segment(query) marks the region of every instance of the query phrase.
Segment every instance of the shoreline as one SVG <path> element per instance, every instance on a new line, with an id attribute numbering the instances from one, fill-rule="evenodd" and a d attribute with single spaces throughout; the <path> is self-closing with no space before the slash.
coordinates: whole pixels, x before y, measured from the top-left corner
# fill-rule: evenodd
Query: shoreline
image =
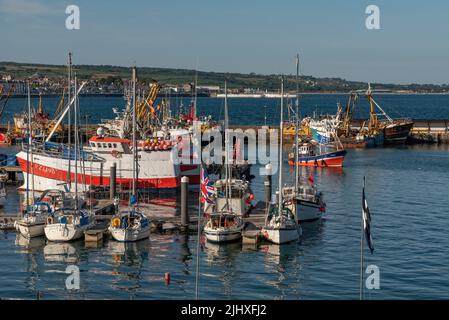
<path id="1" fill-rule="evenodd" d="M 281 94 L 275 93 L 268 93 L 269 96 L 263 96 L 263 93 L 259 96 L 252 94 L 244 95 L 246 94 L 238 94 L 234 96 L 231 94 L 228 95 L 228 99 L 235 99 L 239 98 L 244 99 L 279 99 Z M 376 94 L 380 96 L 384 95 L 421 96 L 428 96 L 449 95 L 449 92 L 445 92 L 437 93 L 439 92 L 428 93 L 412 92 L 408 93 L 396 92 L 384 92 Z M 108 93 L 106 94 L 81 94 L 78 96 L 85 97 L 122 97 L 125 95 L 122 93 Z M 303 92 L 298 95 L 348 95 L 350 92 Z M 223 96 L 209 95 L 198 95 L 197 98 L 208 98 L 223 99 Z M 12 96 L 11 95 L 10 99 L 19 98 L 26 98 L 28 94 L 16 94 Z M 53 93 L 49 94 L 41 94 L 40 96 L 45 97 L 60 97 L 60 94 Z M 182 95 L 171 95 L 172 98 L 178 97 L 191 98 L 195 98 L 189 94 L 184 94 Z M 295 95 L 287 92 L 286 97 L 290 98 L 295 97 Z M 164 98 L 167 96 L 164 94 L 160 94 L 157 98 Z M 31 97 L 39 97 L 40 94 L 31 94 Z"/>

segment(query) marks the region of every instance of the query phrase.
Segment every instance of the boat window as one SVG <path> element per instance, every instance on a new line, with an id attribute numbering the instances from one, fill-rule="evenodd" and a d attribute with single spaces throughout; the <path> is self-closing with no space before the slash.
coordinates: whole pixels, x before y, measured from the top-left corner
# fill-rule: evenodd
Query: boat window
<path id="1" fill-rule="evenodd" d="M 108 145 L 109 148 L 112 148 L 112 144 L 110 142 Z"/>
<path id="2" fill-rule="evenodd" d="M 103 143 L 103 148 L 107 148 L 107 143 Z"/>
<path id="3" fill-rule="evenodd" d="M 100 148 L 102 147 L 100 142 L 99 144 L 98 142 L 97 147 Z"/>
<path id="4" fill-rule="evenodd" d="M 116 148 L 117 148 L 117 144 L 115 143 L 113 143 L 113 147 Z"/>
<path id="5" fill-rule="evenodd" d="M 95 147 L 95 143 L 91 142 L 90 145 L 91 143 L 91 147 Z"/>

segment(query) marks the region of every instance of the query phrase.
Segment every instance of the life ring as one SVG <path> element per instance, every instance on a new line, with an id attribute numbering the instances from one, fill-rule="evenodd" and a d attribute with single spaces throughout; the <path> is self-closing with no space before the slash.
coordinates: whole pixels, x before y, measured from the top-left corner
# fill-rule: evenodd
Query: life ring
<path id="1" fill-rule="evenodd" d="M 114 218 L 112 221 L 112 227 L 116 228 L 120 226 L 121 221 L 120 218 Z"/>
<path id="2" fill-rule="evenodd" d="M 115 149 L 111 151 L 111 155 L 116 158 L 117 158 L 121 157 L 121 153 L 117 150 Z"/>
<path id="3" fill-rule="evenodd" d="M 53 217 L 49 216 L 47 219 L 47 224 L 53 224 L 53 220 L 54 222 Z"/>

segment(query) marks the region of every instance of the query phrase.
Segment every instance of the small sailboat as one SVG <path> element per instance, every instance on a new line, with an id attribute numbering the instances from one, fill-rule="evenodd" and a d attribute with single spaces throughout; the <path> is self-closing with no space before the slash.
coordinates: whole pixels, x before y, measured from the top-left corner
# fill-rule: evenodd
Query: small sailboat
<path id="1" fill-rule="evenodd" d="M 284 87 L 282 78 L 281 83 L 281 112 L 280 131 L 281 133 L 279 157 L 279 189 L 277 205 L 269 205 L 267 209 L 267 213 L 264 226 L 262 228 L 262 233 L 265 239 L 276 244 L 282 244 L 298 240 L 301 232 L 301 228 L 298 224 L 292 211 L 284 205 L 283 192 L 282 193 L 283 179 L 283 172 L 282 174 L 283 166 L 283 120 L 283 103 L 284 97 L 283 93 Z"/>
<path id="2" fill-rule="evenodd" d="M 126 211 L 118 212 L 111 220 L 109 230 L 112 236 L 116 241 L 125 242 L 132 242 L 144 239 L 149 238 L 150 234 L 150 221 L 144 214 L 139 211 L 136 205 L 138 201 L 136 195 L 136 187 L 138 164 L 136 133 L 136 93 L 135 89 L 136 81 L 136 68 L 133 67 L 132 81 L 133 81 L 133 111 L 132 131 L 133 137 L 132 141 L 133 145 L 132 151 L 133 153 L 133 169 L 132 192 L 130 199 L 130 208 Z"/>
<path id="3" fill-rule="evenodd" d="M 294 187 L 283 187 L 283 197 L 285 200 L 285 206 L 293 212 L 294 212 L 297 223 L 312 221 L 320 219 L 325 211 L 326 205 L 324 202 L 322 193 L 318 191 L 316 185 L 315 187 L 313 177 L 311 174 L 308 179 L 309 185 L 300 183 L 299 174 L 300 166 L 295 166 L 295 182 Z M 297 83 L 296 100 L 296 113 L 297 115 L 295 127 L 296 127 L 295 144 L 298 144 L 299 139 L 299 85 L 298 81 L 299 71 L 299 54 L 296 60 L 296 65 L 297 75 L 296 79 Z M 299 155 L 299 149 L 295 148 L 295 157 L 294 161 L 298 163 Z"/>
<path id="4" fill-rule="evenodd" d="M 31 182 L 32 190 L 32 197 L 30 200 L 28 187 L 26 191 L 26 209 L 22 218 L 16 222 L 15 226 L 22 236 L 26 238 L 31 238 L 43 236 L 45 234 L 44 230 L 48 216 L 52 214 L 53 211 L 48 203 L 40 202 L 35 202 L 34 195 L 34 184 Z M 31 123 L 28 121 L 28 146 L 32 146 L 33 142 L 31 131 Z M 28 118 L 30 118 L 31 114 L 30 92 L 28 84 Z M 31 166 L 33 166 L 33 156 L 31 148 L 27 148 L 27 159 L 31 155 Z M 27 185 L 31 185 L 28 182 Z M 27 165 L 28 167 L 28 160 Z"/>
<path id="5" fill-rule="evenodd" d="M 129 211 L 122 211 L 116 214 L 111 220 L 109 230 L 114 240 L 121 242 L 132 242 L 140 240 L 149 238 L 150 234 L 150 220 L 143 214 L 134 208 Z"/>
<path id="6" fill-rule="evenodd" d="M 59 242 L 64 242 L 76 240 L 81 238 L 84 236 L 84 232 L 91 224 L 91 220 L 89 212 L 85 210 L 80 210 L 76 208 L 71 209 L 60 209 L 55 211 L 53 215 L 47 218 L 47 224 L 44 229 L 46 238 L 50 241 Z"/>
<path id="7" fill-rule="evenodd" d="M 321 219 L 322 215 L 326 210 L 326 205 L 322 192 L 318 191 L 317 187 L 314 185 L 310 186 L 306 185 L 300 185 L 295 193 L 295 188 L 291 187 L 287 187 L 283 188 L 284 197 L 285 201 L 284 205 L 294 213 L 298 223 L 309 222 Z"/>
<path id="8" fill-rule="evenodd" d="M 80 152 L 79 148 L 78 129 L 78 124 L 77 120 L 78 116 L 78 105 L 77 80 L 75 76 L 75 83 L 74 112 L 75 144 L 75 153 L 74 157 L 75 167 L 75 184 L 74 205 L 71 207 L 66 207 L 55 210 L 54 215 L 47 218 L 47 223 L 44 229 L 45 235 L 48 240 L 56 242 L 64 242 L 76 240 L 82 238 L 84 235 L 84 231 L 90 227 L 92 223 L 92 219 L 89 211 L 80 208 L 81 201 L 78 196 L 78 164 Z"/>
<path id="9" fill-rule="evenodd" d="M 227 85 L 225 81 L 225 97 L 224 110 L 225 116 L 225 176 L 223 188 L 224 200 L 224 205 L 218 208 L 215 205 L 213 211 L 209 216 L 209 218 L 204 228 L 205 237 L 208 241 L 220 243 L 233 241 L 241 238 L 244 225 L 244 223 L 241 215 L 235 212 L 231 203 L 232 187 L 231 183 L 230 170 L 229 143 L 228 120 L 227 91 Z M 210 187 L 208 178 L 203 167 L 201 169 L 201 196 L 204 202 L 211 202 L 209 195 L 205 191 L 206 187 Z"/>
<path id="10" fill-rule="evenodd" d="M 53 215 L 53 211 L 47 203 L 41 202 L 34 203 L 29 210 L 25 213 L 21 219 L 16 222 L 16 228 L 24 238 L 32 238 L 37 237 L 44 236 L 45 232 L 44 230 L 49 217 L 51 218 Z"/>
<path id="11" fill-rule="evenodd" d="M 221 179 L 217 180 L 214 184 L 214 188 L 216 189 L 215 200 L 213 205 L 205 205 L 205 213 L 213 213 L 215 209 L 215 211 L 219 211 L 223 210 L 226 206 L 228 201 L 233 213 L 241 215 L 247 214 L 251 208 L 251 200 L 253 199 L 253 195 L 251 191 L 250 186 L 248 181 L 243 179 L 237 179 L 233 178 L 231 179 Z M 229 199 L 226 199 L 226 188 L 228 188 L 228 183 L 230 190 Z"/>
<path id="12" fill-rule="evenodd" d="M 230 242 L 241 238 L 244 225 L 242 217 L 233 213 L 223 212 L 215 213 L 210 215 L 208 220 L 204 228 L 204 232 L 208 241 L 219 243 L 226 242 Z"/>

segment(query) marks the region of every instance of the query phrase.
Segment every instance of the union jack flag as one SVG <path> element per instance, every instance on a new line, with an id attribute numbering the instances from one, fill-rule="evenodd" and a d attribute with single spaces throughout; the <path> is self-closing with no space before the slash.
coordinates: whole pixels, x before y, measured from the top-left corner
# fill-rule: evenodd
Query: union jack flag
<path id="1" fill-rule="evenodd" d="M 200 198 L 202 203 L 207 203 L 211 204 L 215 202 L 212 200 L 212 196 L 215 195 L 216 191 L 214 187 L 213 188 L 213 183 L 209 178 L 206 170 L 202 167 L 201 168 L 201 194 Z"/>

